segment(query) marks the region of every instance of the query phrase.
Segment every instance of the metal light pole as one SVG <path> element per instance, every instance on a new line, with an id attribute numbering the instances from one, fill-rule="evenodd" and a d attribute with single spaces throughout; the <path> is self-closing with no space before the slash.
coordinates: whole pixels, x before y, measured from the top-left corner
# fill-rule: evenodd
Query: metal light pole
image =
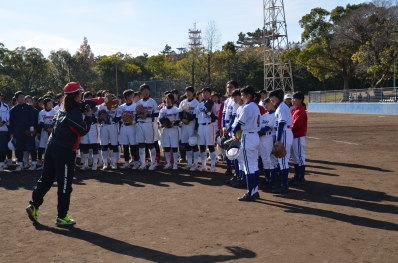
<path id="1" fill-rule="evenodd" d="M 395 89 L 396 86 L 396 59 L 394 59 L 394 80 L 393 85 Z"/>

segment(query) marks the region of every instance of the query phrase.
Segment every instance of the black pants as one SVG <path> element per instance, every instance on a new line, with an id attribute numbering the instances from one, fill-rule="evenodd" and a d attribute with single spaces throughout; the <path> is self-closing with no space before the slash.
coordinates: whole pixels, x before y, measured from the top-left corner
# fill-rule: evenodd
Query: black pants
<path id="1" fill-rule="evenodd" d="M 49 143 L 45 152 L 44 159 L 44 163 L 41 178 L 37 181 L 37 185 L 32 194 L 32 200 L 29 202 L 37 208 L 43 203 L 43 198 L 50 189 L 53 184 L 55 176 L 58 184 L 58 217 L 63 218 L 66 216 L 69 209 L 70 201 L 70 197 L 72 190 L 72 183 L 74 171 L 75 156 L 75 152 L 66 148 Z"/>

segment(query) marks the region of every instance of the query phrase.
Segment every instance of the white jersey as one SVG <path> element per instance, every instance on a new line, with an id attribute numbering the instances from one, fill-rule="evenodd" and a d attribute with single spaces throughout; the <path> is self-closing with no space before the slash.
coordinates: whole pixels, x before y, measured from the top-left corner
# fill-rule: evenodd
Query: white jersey
<path id="1" fill-rule="evenodd" d="M 224 119 L 228 124 L 228 121 L 232 119 L 234 115 L 235 116 L 236 116 L 236 112 L 240 105 L 236 103 L 235 102 L 233 98 L 231 97 L 232 98 L 228 98 L 224 103 L 223 115 L 224 113 L 225 115 Z"/>
<path id="2" fill-rule="evenodd" d="M 243 108 L 246 104 L 243 103 L 241 106 L 240 104 L 236 112 L 237 117 L 235 119 L 232 125 L 231 124 L 232 129 L 234 129 L 238 123 L 238 120 L 240 116 L 241 116 L 243 112 Z"/>
<path id="3" fill-rule="evenodd" d="M 173 107 L 169 109 L 170 108 L 164 107 L 162 108 L 159 113 L 159 119 L 163 118 L 164 117 L 168 118 L 171 122 L 172 123 L 173 123 L 177 120 L 179 120 L 179 111 L 177 107 L 175 106 L 173 106 Z"/>
<path id="4" fill-rule="evenodd" d="M 196 99 L 192 99 L 191 101 L 188 101 L 188 99 L 186 99 L 182 101 L 179 106 L 179 110 L 180 112 L 184 110 L 184 108 L 183 110 L 184 105 L 188 104 L 189 106 L 189 111 L 191 114 L 195 114 L 195 110 L 197 107 L 199 103 Z"/>
<path id="5" fill-rule="evenodd" d="M 41 124 L 41 123 L 48 124 L 52 124 L 54 117 L 56 113 L 57 112 L 53 109 L 47 111 L 44 109 L 40 111 L 38 117 L 38 123 Z"/>
<path id="6" fill-rule="evenodd" d="M 136 121 L 141 122 L 154 122 L 153 118 L 151 117 L 150 117 L 153 113 L 157 113 L 158 112 L 157 107 L 158 106 L 156 102 L 156 101 L 151 98 L 149 98 L 146 100 L 142 99 L 137 102 L 136 105 L 136 106 L 141 105 L 146 109 L 148 117 L 146 119 L 142 119 L 140 118 Z"/>
<path id="7" fill-rule="evenodd" d="M 243 107 L 239 117 L 237 116 L 236 118 L 241 125 L 241 128 L 243 132 L 256 132 L 256 133 L 260 130 L 261 122 L 261 114 L 257 104 L 252 101 L 251 101 Z"/>
<path id="8" fill-rule="evenodd" d="M 116 117 L 121 117 L 126 113 L 130 115 L 130 116 L 133 120 L 135 122 L 136 115 L 135 113 L 136 103 L 132 103 L 129 105 L 128 105 L 125 103 L 124 103 L 117 108 L 117 112 Z M 120 121 L 120 122 L 124 123 L 122 118 Z"/>
<path id="9" fill-rule="evenodd" d="M 275 126 L 277 129 L 280 122 L 284 122 L 286 124 L 284 127 L 284 129 L 289 129 L 292 124 L 292 119 L 291 112 L 288 106 L 283 102 L 281 102 L 275 112 Z"/>
<path id="10" fill-rule="evenodd" d="M 265 114 L 261 115 L 261 128 L 267 127 L 265 126 L 272 128 L 267 132 L 271 132 L 275 133 L 275 115 L 273 111 Z"/>
<path id="11" fill-rule="evenodd" d="M 203 101 L 201 102 L 200 102 L 196 108 L 196 109 L 195 113 L 199 124 L 207 123 L 211 123 L 212 121 L 210 115 L 206 114 L 205 110 L 204 101 Z M 215 115 L 216 113 L 216 111 L 215 104 L 213 104 L 212 111 Z"/>
<path id="12" fill-rule="evenodd" d="M 9 125 L 9 117 L 10 119 L 9 113 L 9 109 L 8 105 L 3 103 L 4 102 L 0 102 L 0 114 L 1 122 L 5 122 L 5 126 L 4 124 L 1 128 L 0 126 L 0 131 L 8 131 L 8 129 L 7 125 Z"/>

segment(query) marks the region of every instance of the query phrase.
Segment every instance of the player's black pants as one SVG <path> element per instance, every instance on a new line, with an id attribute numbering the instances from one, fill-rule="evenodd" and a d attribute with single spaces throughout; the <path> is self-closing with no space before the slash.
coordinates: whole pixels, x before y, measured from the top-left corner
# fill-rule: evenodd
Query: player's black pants
<path id="1" fill-rule="evenodd" d="M 70 204 L 70 197 L 72 190 L 72 182 L 73 178 L 76 153 L 69 149 L 50 143 L 48 143 L 45 153 L 44 158 L 45 161 L 43 167 L 42 174 L 39 180 L 38 180 L 36 189 L 34 189 L 30 203 L 37 208 L 42 205 L 44 197 L 53 184 L 55 176 L 58 184 L 58 217 L 63 219 L 66 215 Z"/>

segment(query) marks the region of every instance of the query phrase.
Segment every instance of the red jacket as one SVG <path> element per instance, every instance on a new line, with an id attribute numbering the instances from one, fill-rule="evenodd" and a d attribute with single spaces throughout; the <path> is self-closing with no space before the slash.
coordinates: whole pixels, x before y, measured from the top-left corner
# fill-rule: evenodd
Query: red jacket
<path id="1" fill-rule="evenodd" d="M 261 116 L 262 115 L 267 113 L 267 110 L 262 106 L 258 105 L 260 112 Z"/>
<path id="2" fill-rule="evenodd" d="M 298 106 L 300 107 L 295 107 L 292 111 L 292 123 L 291 127 L 290 127 L 293 133 L 293 137 L 296 138 L 306 136 L 307 132 L 307 122 L 308 120 L 307 113 L 303 106 Z"/>

